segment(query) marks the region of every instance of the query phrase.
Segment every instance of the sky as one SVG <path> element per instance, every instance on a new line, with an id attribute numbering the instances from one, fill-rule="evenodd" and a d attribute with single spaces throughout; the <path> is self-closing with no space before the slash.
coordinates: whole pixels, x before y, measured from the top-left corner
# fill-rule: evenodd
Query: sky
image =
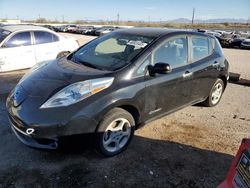
<path id="1" fill-rule="evenodd" d="M 122 21 L 132 20 L 155 21 L 162 21 L 171 20 L 179 18 L 186 18 L 191 19 L 193 8 L 195 8 L 195 19 L 206 19 L 225 18 L 244 19 L 246 20 L 250 18 L 250 0 L 86 0 L 29 0 L 0 0 L 0 18 L 34 20 L 38 18 L 45 18 L 51 20 L 67 21 L 84 20 L 116 20 L 118 12 Z"/>

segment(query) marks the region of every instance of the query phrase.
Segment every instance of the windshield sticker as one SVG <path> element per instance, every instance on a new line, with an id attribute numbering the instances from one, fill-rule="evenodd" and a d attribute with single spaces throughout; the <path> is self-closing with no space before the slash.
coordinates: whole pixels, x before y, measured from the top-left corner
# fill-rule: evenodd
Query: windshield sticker
<path id="1" fill-rule="evenodd" d="M 129 41 L 128 41 L 127 45 L 135 46 L 136 47 L 143 48 L 148 45 L 147 44 L 147 43 L 140 41 L 135 41 L 131 40 Z"/>

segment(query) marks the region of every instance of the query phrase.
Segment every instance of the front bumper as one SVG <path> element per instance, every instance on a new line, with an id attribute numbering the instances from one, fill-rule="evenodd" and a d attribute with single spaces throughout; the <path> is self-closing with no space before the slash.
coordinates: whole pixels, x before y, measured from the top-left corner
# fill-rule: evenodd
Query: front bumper
<path id="1" fill-rule="evenodd" d="M 29 109 L 27 106 L 23 107 L 22 106 L 17 108 L 13 105 L 11 98 L 8 98 L 6 102 L 10 124 L 13 131 L 19 140 L 25 144 L 32 147 L 44 149 L 58 149 L 58 142 L 61 137 L 66 137 L 70 136 L 86 134 L 95 132 L 96 127 L 98 122 L 92 119 L 81 114 L 74 116 L 67 116 L 61 111 L 55 109 L 52 114 L 48 117 L 48 113 L 43 113 L 40 111 L 35 111 L 30 107 Z"/>
<path id="2" fill-rule="evenodd" d="M 58 149 L 60 139 L 63 138 L 76 135 L 81 135 L 85 134 L 94 133 L 96 130 L 90 127 L 96 127 L 97 123 L 94 120 L 86 119 L 86 121 L 78 121 L 76 120 L 71 122 L 64 126 L 60 126 L 56 125 L 44 127 L 40 126 L 29 126 L 25 125 L 22 121 L 17 119 L 17 118 L 10 115 L 9 116 L 9 120 L 11 124 L 11 128 L 12 130 L 20 141 L 26 145 L 32 147 L 36 148 L 53 150 Z M 35 131 L 34 132 L 30 134 L 27 130 L 31 128 Z"/>
<path id="3" fill-rule="evenodd" d="M 12 130 L 20 141 L 26 145 L 31 147 L 43 149 L 48 149 L 53 150 L 58 148 L 58 139 L 44 139 L 46 138 L 41 139 L 41 138 L 39 139 L 26 134 L 19 129 L 14 126 L 11 126 Z"/>

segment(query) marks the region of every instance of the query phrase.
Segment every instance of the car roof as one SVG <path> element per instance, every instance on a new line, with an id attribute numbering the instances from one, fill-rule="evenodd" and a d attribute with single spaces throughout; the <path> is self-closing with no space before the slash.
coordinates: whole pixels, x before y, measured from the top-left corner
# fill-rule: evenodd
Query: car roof
<path id="1" fill-rule="evenodd" d="M 1 26 L 2 29 L 7 30 L 11 32 L 19 31 L 24 30 L 37 30 L 52 31 L 48 29 L 40 26 L 30 25 L 4 25 L 6 26 Z"/>
<path id="2" fill-rule="evenodd" d="M 120 29 L 114 32 L 119 33 L 123 33 L 136 35 L 140 35 L 144 36 L 153 37 L 157 38 L 171 33 L 191 34 L 201 35 L 204 36 L 208 36 L 208 35 L 201 33 L 193 31 L 195 30 L 187 29 L 174 29 L 162 28 L 144 27 L 137 27 L 133 28 L 125 29 Z"/>

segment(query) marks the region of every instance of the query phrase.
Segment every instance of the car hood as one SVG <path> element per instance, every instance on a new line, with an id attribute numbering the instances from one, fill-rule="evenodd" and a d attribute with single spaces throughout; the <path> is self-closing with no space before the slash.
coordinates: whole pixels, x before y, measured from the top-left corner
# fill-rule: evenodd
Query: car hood
<path id="1" fill-rule="evenodd" d="M 96 78 L 104 77 L 111 74 L 112 72 L 95 69 L 74 63 L 66 58 L 60 58 L 62 59 L 52 61 L 48 63 L 37 70 L 32 71 L 23 77 L 17 86 L 21 86 L 24 89 L 28 96 L 37 97 L 46 97 L 50 96 L 65 87 L 71 84 L 76 82 L 83 81 Z"/>

